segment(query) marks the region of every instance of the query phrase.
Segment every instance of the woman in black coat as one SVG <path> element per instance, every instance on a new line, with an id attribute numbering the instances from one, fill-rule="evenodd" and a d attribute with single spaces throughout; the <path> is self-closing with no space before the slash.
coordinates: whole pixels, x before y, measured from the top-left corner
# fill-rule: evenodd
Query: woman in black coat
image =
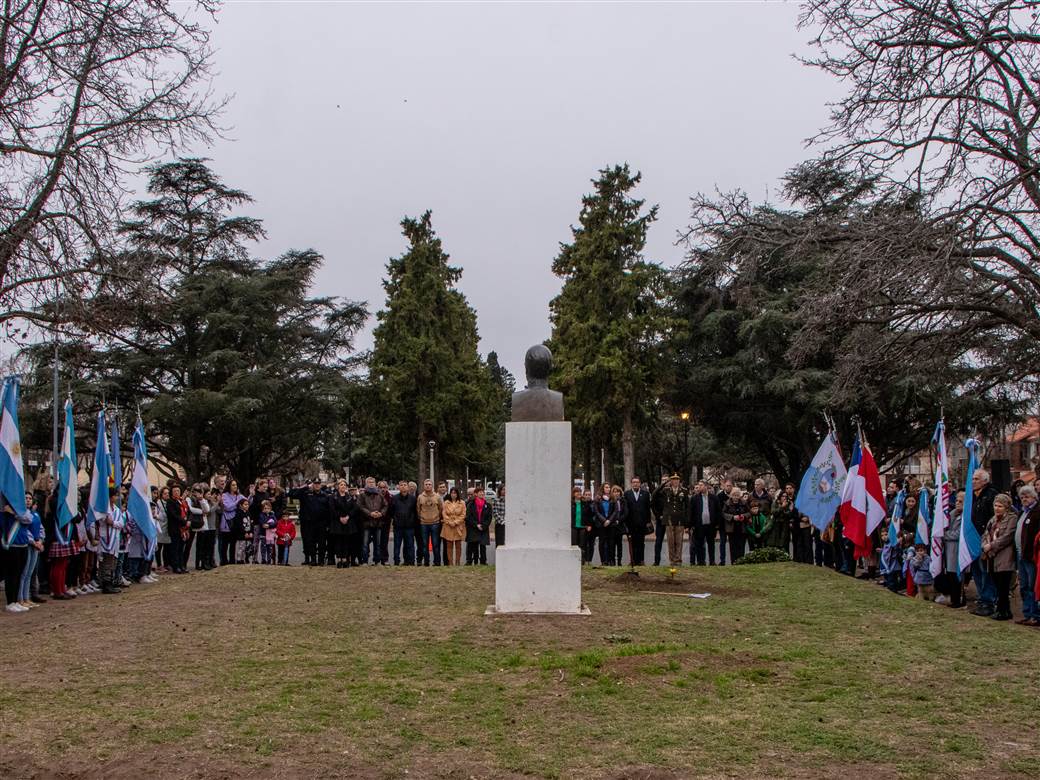
<path id="1" fill-rule="evenodd" d="M 486 549 L 490 541 L 490 529 L 494 521 L 492 508 L 490 502 L 486 501 L 483 487 L 477 487 L 471 500 L 467 502 L 466 515 L 466 565 L 487 564 Z"/>
<path id="2" fill-rule="evenodd" d="M 599 547 L 601 564 L 611 566 L 620 564 L 620 557 L 623 528 L 627 514 L 627 507 L 620 487 L 615 485 L 611 489 L 607 497 L 594 502 L 594 510 L 596 526 L 599 531 Z"/>
<path id="3" fill-rule="evenodd" d="M 166 563 L 173 573 L 187 573 L 184 557 L 184 543 L 187 530 L 187 521 L 185 509 L 186 503 L 182 500 L 180 485 L 171 487 L 171 496 L 166 502 L 165 506 L 167 518 L 167 526 L 170 542 L 168 550 L 169 558 Z"/>
<path id="4" fill-rule="evenodd" d="M 353 515 L 355 510 L 355 501 L 349 493 L 346 480 L 341 478 L 337 483 L 336 490 L 331 499 L 331 517 L 329 530 L 333 550 L 337 561 L 336 568 L 345 568 L 351 566 L 351 535 L 357 531 Z"/>

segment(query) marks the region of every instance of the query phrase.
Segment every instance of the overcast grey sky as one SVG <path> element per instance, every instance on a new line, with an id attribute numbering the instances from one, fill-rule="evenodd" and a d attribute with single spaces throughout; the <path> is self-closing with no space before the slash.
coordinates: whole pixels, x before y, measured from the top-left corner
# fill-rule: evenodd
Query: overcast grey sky
<path id="1" fill-rule="evenodd" d="M 465 269 L 459 286 L 477 311 L 482 353 L 495 349 L 508 367 L 520 376 L 525 348 L 549 336 L 548 303 L 561 286 L 549 266 L 599 168 L 626 161 L 644 174 L 640 195 L 660 206 L 660 219 L 650 232 L 646 256 L 672 266 L 682 259 L 674 235 L 687 221 L 689 196 L 700 190 L 743 188 L 759 199 L 775 189 L 778 176 L 807 155 L 802 141 L 825 121 L 827 101 L 840 95 L 838 84 L 792 60 L 810 36 L 796 30 L 796 4 L 724 3 L 551 4 L 230 2 L 221 12 L 214 34 L 218 65 L 217 90 L 235 95 L 225 118 L 230 137 L 203 151 L 226 182 L 249 192 L 257 200 L 250 212 L 264 220 L 269 236 L 260 253 L 270 257 L 291 248 L 314 247 L 327 258 L 315 292 L 366 300 L 373 315 L 358 346 L 370 347 L 374 314 L 385 302 L 380 284 L 386 260 L 405 249 L 398 222 L 432 208 L 434 225 L 454 263 Z"/>

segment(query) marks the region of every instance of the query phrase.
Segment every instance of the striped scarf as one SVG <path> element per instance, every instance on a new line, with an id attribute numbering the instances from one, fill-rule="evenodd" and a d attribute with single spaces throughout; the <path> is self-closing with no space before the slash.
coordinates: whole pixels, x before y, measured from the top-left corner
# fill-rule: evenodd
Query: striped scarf
<path id="1" fill-rule="evenodd" d="M 118 554 L 121 536 L 122 518 L 122 510 L 117 507 L 113 507 L 111 514 L 111 525 L 107 520 L 101 523 L 99 538 L 99 544 L 102 553 L 113 555 Z"/>

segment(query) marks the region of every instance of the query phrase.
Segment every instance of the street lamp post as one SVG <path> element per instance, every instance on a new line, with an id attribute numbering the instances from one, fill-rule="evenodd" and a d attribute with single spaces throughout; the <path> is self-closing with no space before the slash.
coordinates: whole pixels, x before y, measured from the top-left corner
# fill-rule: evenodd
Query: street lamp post
<path id="1" fill-rule="evenodd" d="M 690 412 L 685 410 L 680 413 L 680 417 L 684 424 L 684 440 L 683 457 L 682 461 L 683 465 L 683 477 L 688 480 L 688 473 L 687 469 L 688 457 L 688 437 Z"/>
<path id="2" fill-rule="evenodd" d="M 434 474 L 434 455 L 437 445 L 434 440 L 428 440 L 429 458 L 429 478 L 435 486 L 436 482 Z"/>

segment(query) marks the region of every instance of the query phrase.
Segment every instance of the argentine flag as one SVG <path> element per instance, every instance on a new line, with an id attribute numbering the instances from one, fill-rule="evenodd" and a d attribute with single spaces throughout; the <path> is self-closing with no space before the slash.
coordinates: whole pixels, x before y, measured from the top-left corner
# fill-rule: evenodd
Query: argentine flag
<path id="1" fill-rule="evenodd" d="M 128 500 L 128 513 L 149 543 L 149 550 L 154 549 L 156 538 L 156 526 L 151 514 L 150 495 L 150 487 L 147 472 L 147 452 L 143 424 L 139 419 L 133 435 L 134 453 L 134 463 L 131 487 Z"/>
<path id="2" fill-rule="evenodd" d="M 90 485 L 90 489 L 86 520 L 88 527 L 110 514 L 111 510 L 108 481 L 111 475 L 104 409 L 98 413 L 97 424 L 97 438 L 94 459 L 94 466 Z"/>
<path id="3" fill-rule="evenodd" d="M 918 515 L 915 538 L 915 544 L 921 544 L 930 545 L 930 528 L 932 520 L 929 503 L 931 496 L 927 488 L 922 488 L 918 495 Z"/>
<path id="4" fill-rule="evenodd" d="M 890 520 L 888 546 L 893 547 L 899 547 L 899 533 L 901 529 L 901 524 L 905 510 L 906 491 L 905 487 L 900 489 L 895 498 Z"/>
<path id="5" fill-rule="evenodd" d="M 972 521 L 973 499 L 972 482 L 974 474 L 978 466 L 977 457 L 977 441 L 973 438 L 965 442 L 969 457 L 965 485 L 966 485 L 961 524 L 961 531 L 958 544 L 958 562 L 962 572 L 971 566 L 972 562 L 978 558 L 981 552 L 981 539 Z"/>
<path id="6" fill-rule="evenodd" d="M 822 531 L 826 528 L 833 518 L 840 505 L 847 476 L 847 470 L 838 451 L 833 433 L 828 431 L 809 467 L 803 476 L 795 502 L 797 511 L 808 517 L 813 526 Z"/>
<path id="7" fill-rule="evenodd" d="M 4 380 L 2 392 L 2 419 L 0 419 L 0 493 L 18 519 L 27 520 L 29 516 L 25 495 L 25 486 L 18 414 L 18 406 L 20 383 L 19 377 L 9 377 Z"/>
<path id="8" fill-rule="evenodd" d="M 65 408 L 65 425 L 60 458 L 58 464 L 58 474 L 59 486 L 57 514 L 57 522 L 58 528 L 64 530 L 77 515 L 79 511 L 78 476 L 78 464 L 76 452 L 73 416 L 73 405 L 71 398 L 66 401 Z"/>

